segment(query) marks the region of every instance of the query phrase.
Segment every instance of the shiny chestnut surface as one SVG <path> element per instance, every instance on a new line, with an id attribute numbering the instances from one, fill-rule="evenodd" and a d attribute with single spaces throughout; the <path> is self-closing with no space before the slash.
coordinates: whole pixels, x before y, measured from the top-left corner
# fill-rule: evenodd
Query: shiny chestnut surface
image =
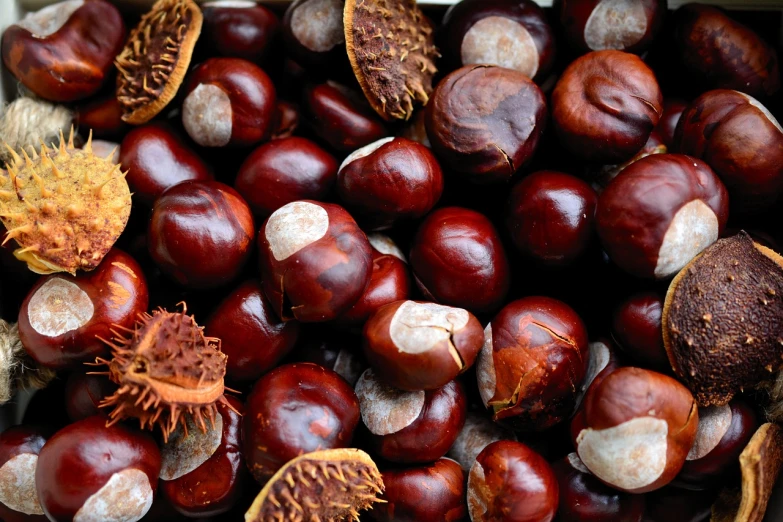
<path id="1" fill-rule="evenodd" d="M 268 54 L 279 28 L 279 22 L 276 15 L 271 11 L 263 6 L 251 1 L 212 1 L 202 5 L 203 23 L 201 37 L 210 51 L 222 56 L 241 58 L 247 60 L 258 63 L 262 61 Z"/>
<path id="2" fill-rule="evenodd" d="M 93 375 L 89 373 L 73 372 L 67 378 L 65 389 L 65 406 L 69 418 L 74 422 L 96 415 L 105 415 L 106 411 L 99 408 L 99 404 L 102 400 L 116 392 L 117 386 L 104 375 Z"/>
<path id="3" fill-rule="evenodd" d="M 658 134 L 667 148 L 673 148 L 676 128 L 683 113 L 687 108 L 689 104 L 683 100 L 674 98 L 664 100 L 663 113 L 656 129 Z"/>
<path id="4" fill-rule="evenodd" d="M 629 357 L 643 366 L 662 371 L 670 371 L 669 360 L 664 347 L 661 321 L 664 299 L 655 292 L 646 292 L 633 295 L 618 306 L 614 311 L 612 323 L 612 334 L 614 339 Z"/>
<path id="5" fill-rule="evenodd" d="M 153 206 L 148 229 L 148 244 L 150 255 L 162 270 L 180 284 L 192 288 L 214 288 L 229 282 L 237 276 L 250 256 L 255 230 L 254 221 L 249 206 L 233 188 L 215 181 L 187 181 L 170 188 L 158 198 Z"/>
<path id="6" fill-rule="evenodd" d="M 2 487 L 0 487 L 0 518 L 6 522 L 47 522 L 46 518 L 39 502 L 34 481 L 34 477 L 40 450 L 46 444 L 47 435 L 43 429 L 30 425 L 20 425 L 5 429 L 0 435 L 0 477 L 2 477 Z"/>

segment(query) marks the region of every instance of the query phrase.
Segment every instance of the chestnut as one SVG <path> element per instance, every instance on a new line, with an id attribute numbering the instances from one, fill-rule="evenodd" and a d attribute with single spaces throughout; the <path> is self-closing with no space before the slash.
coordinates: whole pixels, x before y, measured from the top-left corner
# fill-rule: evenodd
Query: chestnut
<path id="1" fill-rule="evenodd" d="M 657 292 L 642 292 L 631 296 L 618 306 L 613 313 L 612 324 L 612 336 L 622 350 L 633 360 L 644 367 L 665 372 L 671 371 L 668 357 L 663 342 L 662 326 L 663 298 Z"/>
<path id="2" fill-rule="evenodd" d="M 345 58 L 345 37 L 343 21 L 344 7 L 344 0 L 296 0 L 288 6 L 283 19 L 283 34 L 286 45 L 286 50 L 298 61 L 304 65 L 316 68 L 323 68 L 340 58 Z"/>
<path id="3" fill-rule="evenodd" d="M 563 32 L 570 45 L 581 53 L 605 50 L 615 50 L 641 54 L 650 48 L 662 26 L 667 10 L 667 0 L 556 0 L 554 4 L 555 15 L 563 28 Z"/>
<path id="4" fill-rule="evenodd" d="M 508 181 L 533 156 L 546 123 L 546 102 L 540 89 L 524 74 L 515 70 L 486 65 L 469 65 L 452 72 L 438 84 L 426 108 L 425 123 L 430 142 L 436 155 L 447 167 L 476 183 L 492 183 Z"/>
<path id="5" fill-rule="evenodd" d="M 492 443 L 481 451 L 469 473 L 467 491 L 468 511 L 472 522 L 552 522 L 558 507 L 559 491 L 556 477 L 551 467 L 546 460 L 523 443 L 503 440 Z"/>
<path id="6" fill-rule="evenodd" d="M 552 94 L 552 119 L 561 144 L 567 151 L 582 159 L 597 163 L 621 163 L 631 158 L 643 147 L 649 136 L 658 123 L 662 112 L 663 99 L 653 71 L 637 56 L 619 51 L 608 50 L 591 52 L 577 59 L 568 66 L 558 81 Z"/>
<path id="7" fill-rule="evenodd" d="M 643 493 L 658 489 L 672 481 L 682 467 L 696 437 L 699 416 L 696 404 L 689 390 L 673 378 L 652 371 L 629 367 L 617 368 L 589 390 L 584 400 L 585 426 L 576 438 L 578 456 L 589 470 L 600 480 L 613 488 L 630 493 Z"/>
<path id="8" fill-rule="evenodd" d="M 257 381 L 247 400 L 243 422 L 243 453 L 250 472 L 262 484 L 288 461 L 304 453 L 320 450 L 347 447 L 350 443 L 360 418 L 359 402 L 353 389 L 336 373 L 312 363 L 295 363 L 279 367 Z"/>
<path id="9" fill-rule="evenodd" d="M 317 322 L 331 320 L 345 312 L 358 301 L 368 284 L 372 271 L 372 255 L 370 243 L 350 215 L 339 205 L 303 200 L 286 204 L 274 212 L 261 227 L 258 239 L 260 254 L 263 289 L 277 315 L 284 320 L 297 319 L 303 322 Z"/>
<path id="10" fill-rule="evenodd" d="M 482 412 L 468 412 L 463 427 L 446 455 L 457 461 L 465 472 L 469 472 L 479 453 L 488 445 L 499 440 L 517 440 L 516 435 L 510 430 L 494 422 Z"/>
<path id="11" fill-rule="evenodd" d="M 700 158 L 709 164 L 727 187 L 731 199 L 732 209 L 744 213 L 764 211 L 774 205 L 783 192 L 783 128 L 769 110 L 755 99 L 738 91 L 716 90 L 707 92 L 694 100 L 681 116 L 675 135 L 675 147 L 679 152 Z"/>
<path id="12" fill-rule="evenodd" d="M 2 60 L 11 73 L 21 81 L 23 85 L 42 98 L 57 102 L 71 102 L 89 97 L 98 91 L 110 75 L 114 60 L 124 45 L 126 29 L 119 10 L 111 3 L 104 0 L 65 0 L 29 14 L 5 30 L 2 37 Z"/>
<path id="13" fill-rule="evenodd" d="M 161 448 L 161 490 L 175 510 L 189 517 L 210 517 L 228 512 L 240 498 L 242 481 L 245 471 L 241 448 L 242 423 L 241 418 L 243 407 L 241 402 L 233 397 L 227 397 L 228 404 L 218 403 L 214 425 L 204 434 L 191 422 L 187 434 L 183 433 L 181 425 Z"/>
<path id="14" fill-rule="evenodd" d="M 74 121 L 77 126 L 83 129 L 88 129 L 92 132 L 93 138 L 100 139 L 116 139 L 124 135 L 128 129 L 128 125 L 121 119 L 122 114 L 122 110 L 116 96 L 112 95 L 111 96 L 90 100 L 76 109 L 74 117 Z M 95 144 L 95 140 L 93 140 L 93 147 Z M 96 152 L 93 153 L 100 155 Z"/>
<path id="15" fill-rule="evenodd" d="M 555 59 L 555 40 L 553 32 L 548 23 L 544 10 L 531 0 L 463 0 L 450 7 L 443 18 L 442 51 L 454 69 L 471 64 L 490 64 L 516 70 L 533 79 L 545 78 L 551 69 Z"/>
<path id="16" fill-rule="evenodd" d="M 72 276 L 60 273 L 41 278 L 32 288 L 23 302 L 19 314 L 18 322 L 19 336 L 26 351 L 35 361 L 44 366 L 55 369 L 63 369 L 91 361 L 107 352 L 108 348 L 102 339 L 110 340 L 113 336 L 111 329 L 116 327 L 129 328 L 134 325 L 138 315 L 147 311 L 149 298 L 147 283 L 141 268 L 131 256 L 115 248 L 110 251 L 95 270 Z"/>
<path id="17" fill-rule="evenodd" d="M 671 277 L 704 249 L 717 240 L 725 226 L 728 216 L 728 194 L 724 185 L 706 163 L 693 157 L 677 154 L 655 154 L 641 159 L 629 166 L 610 182 L 599 197 L 596 213 L 597 231 L 603 246 L 612 261 L 625 271 L 638 277 L 664 279 Z"/>
<path id="18" fill-rule="evenodd" d="M 329 153 L 310 140 L 299 137 L 291 137 L 271 141 L 260 146 L 249 155 L 240 168 L 233 186 L 246 200 L 255 214 L 260 217 L 266 217 L 285 204 L 304 199 L 323 200 L 328 194 L 336 178 L 338 166 L 336 159 Z"/>
<path id="19" fill-rule="evenodd" d="M 382 474 L 385 490 L 381 498 L 384 502 L 375 505 L 368 515 L 377 522 L 449 522 L 467 519 L 467 508 L 465 500 L 466 488 L 466 474 L 454 460 L 441 458 L 433 462 L 419 467 L 385 470 Z"/>
<path id="20" fill-rule="evenodd" d="M 150 217 L 147 236 L 150 255 L 160 269 L 180 284 L 190 288 L 215 288 L 231 281 L 240 273 L 250 255 L 255 232 L 254 220 L 249 206 L 233 188 L 215 181 L 185 181 L 168 189 L 155 201 Z"/>
<path id="21" fill-rule="evenodd" d="M 480 393 L 484 405 L 492 411 L 494 420 L 502 422 L 515 429 L 540 431 L 553 426 L 567 417 L 574 409 L 578 390 L 586 374 L 588 363 L 588 341 L 586 329 L 577 313 L 563 302 L 546 297 L 528 297 L 508 303 L 486 327 L 484 345 L 479 356 L 476 371 Z"/>
<path id="22" fill-rule="evenodd" d="M 127 171 L 126 179 L 134 195 L 134 201 L 149 206 L 167 189 L 183 181 L 206 181 L 214 179 L 211 172 L 202 159 L 164 122 L 152 122 L 131 130 L 122 141 L 120 151 L 120 161 L 123 171 Z"/>
<path id="23" fill-rule="evenodd" d="M 275 122 L 272 133 L 271 139 L 279 139 L 291 137 L 298 128 L 300 121 L 300 115 L 298 106 L 290 102 L 283 100 L 278 100 L 276 105 L 275 114 Z"/>
<path id="24" fill-rule="evenodd" d="M 656 132 L 665 146 L 670 149 L 674 148 L 675 143 L 674 139 L 677 126 L 682 115 L 689 105 L 686 101 L 676 98 L 664 99 L 663 113 L 656 128 Z"/>
<path id="25" fill-rule="evenodd" d="M 69 419 L 74 422 L 96 415 L 105 415 L 106 411 L 99 408 L 101 401 L 110 396 L 116 391 L 117 387 L 111 380 L 104 375 L 99 375 L 81 372 L 72 372 L 67 379 L 65 387 L 65 406 Z"/>
<path id="26" fill-rule="evenodd" d="M 503 302 L 510 286 L 510 268 L 502 242 L 493 224 L 482 214 L 472 210 L 456 207 L 446 207 L 434 211 L 422 221 L 414 238 L 410 253 L 410 262 L 418 287 L 428 299 L 447 305 L 463 308 L 474 313 L 495 311 Z"/>
<path id="27" fill-rule="evenodd" d="M 381 380 L 395 388 L 410 391 L 439 389 L 472 366 L 483 344 L 482 325 L 475 316 L 466 310 L 432 303 L 413 301 L 398 301 L 380 307 L 365 323 L 363 334 L 364 353 Z"/>
<path id="28" fill-rule="evenodd" d="M 226 378 L 232 382 L 252 382 L 278 364 L 294 347 L 299 335 L 299 324 L 295 321 L 282 322 L 275 314 L 271 305 L 263 293 L 260 282 L 252 279 L 241 284 L 220 303 L 205 324 L 205 335 L 221 339 L 221 351 L 228 356 L 226 367 Z"/>
<path id="29" fill-rule="evenodd" d="M 133 521 L 141 519 L 151 507 L 157 486 L 161 465 L 161 454 L 151 435 L 118 424 L 108 427 L 104 416 L 93 416 L 70 425 L 53 435 L 40 451 L 35 476 L 36 487 L 41 506 L 51 522 L 69 522 L 73 520 L 114 520 Z"/>
<path id="30" fill-rule="evenodd" d="M 337 176 L 337 191 L 340 198 L 361 220 L 369 223 L 373 229 L 389 228 L 398 220 L 419 218 L 427 214 L 437 203 L 443 190 L 443 174 L 436 159 L 428 148 L 414 141 L 400 137 L 387 137 L 365 146 L 355 151 L 346 158 L 340 167 Z"/>
<path id="31" fill-rule="evenodd" d="M 597 197 L 595 190 L 582 180 L 564 173 L 553 171 L 540 171 L 527 176 L 512 189 L 507 208 L 506 225 L 518 250 L 531 259 L 547 266 L 561 266 L 570 264 L 586 251 L 594 237 L 594 220 Z"/>
<path id="32" fill-rule="evenodd" d="M 5 429 L 0 435 L 0 518 L 7 522 L 17 522 L 28 521 L 41 522 L 46 521 L 37 493 L 35 481 L 36 470 L 40 452 L 46 441 L 46 435 L 41 429 L 28 425 L 21 425 Z"/>
<path id="33" fill-rule="evenodd" d="M 259 64 L 268 54 L 271 46 L 277 35 L 279 23 L 276 14 L 254 1 L 244 0 L 219 0 L 202 3 L 203 23 L 201 37 L 208 50 L 221 56 L 241 58 Z"/>
<path id="34" fill-rule="evenodd" d="M 371 444 L 378 455 L 389 461 L 405 463 L 421 463 L 430 462 L 444 456 L 454 442 L 465 422 L 467 401 L 463 385 L 458 381 L 451 381 L 439 389 L 424 391 L 405 391 L 390 386 L 381 381 L 373 369 L 368 369 L 359 378 L 355 389 L 359 402 L 362 420 L 371 435 Z"/>
<path id="35" fill-rule="evenodd" d="M 198 144 L 205 147 L 250 146 L 270 137 L 275 122 L 276 94 L 272 81 L 261 68 L 249 61 L 238 58 L 210 58 L 196 67 L 190 74 L 184 88 L 184 99 L 182 103 L 182 123 L 189 136 Z"/>

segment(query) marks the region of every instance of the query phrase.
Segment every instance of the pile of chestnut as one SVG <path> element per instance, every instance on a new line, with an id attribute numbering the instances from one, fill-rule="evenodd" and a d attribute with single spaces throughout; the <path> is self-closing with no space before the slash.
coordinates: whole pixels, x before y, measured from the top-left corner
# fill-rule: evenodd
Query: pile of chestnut
<path id="1" fill-rule="evenodd" d="M 777 54 L 779 19 L 694 4 L 669 11 L 665 0 L 559 0 L 545 10 L 531 0 L 462 0 L 446 11 L 424 9 L 437 25 L 438 71 L 427 104 L 406 121 L 389 121 L 368 104 L 347 56 L 342 0 L 297 0 L 283 8 L 236 0 L 202 2 L 203 25 L 185 81 L 170 105 L 148 124 L 125 124 L 115 92 L 115 58 L 148 3 L 68 0 L 9 27 L 1 40 L 3 61 L 21 93 L 72 109 L 77 131 L 116 155 L 134 196 L 130 222 L 114 248 L 94 271 L 38 277 L 12 256 L 13 240 L 0 249 L 2 318 L 16 324 L 24 351 L 36 365 L 58 371 L 56 379 L 33 396 L 20 424 L 0 432 L 0 520 L 7 522 L 240 520 L 263 485 L 289 460 L 315 450 L 355 447 L 369 452 L 383 474 L 383 500 L 361 518 L 383 522 L 696 522 L 709 519 L 721 491 L 740 485 L 740 455 L 765 419 L 766 392 L 748 387 L 720 404 L 700 405 L 675 369 L 664 342 L 666 293 L 673 278 L 708 247 L 743 230 L 758 244 L 777 252 L 783 240 L 783 129 L 775 115 L 783 115 Z M 184 303 L 227 356 L 228 405 L 219 404 L 216 428 L 177 433 L 167 440 L 129 420 L 107 427 L 107 410 L 98 404 L 117 387 L 86 364 L 106 355 L 114 324 L 132 325 L 139 314 Z M 1 414 L 11 423 L 10 403 Z"/>

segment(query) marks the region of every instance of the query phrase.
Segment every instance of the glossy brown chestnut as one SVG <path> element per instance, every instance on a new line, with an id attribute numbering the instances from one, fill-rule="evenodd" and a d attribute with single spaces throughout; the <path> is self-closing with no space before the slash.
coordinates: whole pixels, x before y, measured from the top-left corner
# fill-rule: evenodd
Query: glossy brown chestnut
<path id="1" fill-rule="evenodd" d="M 472 522 L 552 522 L 558 507 L 559 495 L 557 479 L 551 467 L 546 460 L 523 443 L 511 441 L 498 441 L 487 446 L 478 456 L 469 474 L 467 495 L 468 509 Z"/>
<path id="2" fill-rule="evenodd" d="M 67 379 L 65 389 L 65 405 L 68 416 L 73 423 L 95 415 L 105 415 L 107 410 L 99 408 L 99 403 L 104 399 L 112 395 L 118 387 L 104 375 L 95 375 L 78 371 L 70 374 Z"/>
<path id="3" fill-rule="evenodd" d="M 38 498 L 35 483 L 35 476 L 39 454 L 46 441 L 46 435 L 41 429 L 31 426 L 23 425 L 8 428 L 0 434 L 0 503 L 0 518 L 6 522 L 43 522 L 47 520 Z"/>
<path id="4" fill-rule="evenodd" d="M 193 151 L 168 125 L 162 122 L 153 122 L 131 130 L 122 141 L 120 151 L 120 161 L 123 171 L 128 171 L 126 178 L 133 194 L 134 201 L 149 206 L 167 189 L 183 181 L 206 181 L 214 179 L 211 172 L 200 156 Z"/>
<path id="5" fill-rule="evenodd" d="M 485 65 L 469 65 L 457 70 L 446 77 L 438 84 L 426 109 L 425 124 L 433 150 L 445 166 L 477 183 L 506 182 L 533 156 L 546 123 L 546 102 L 539 88 L 524 74 L 514 70 Z"/>
<path id="6" fill-rule="evenodd" d="M 82 273 L 74 277 L 66 274 L 54 274 L 41 278 L 28 294 L 21 306 L 18 320 L 19 336 L 28 354 L 40 364 L 51 368 L 62 369 L 93 361 L 95 357 L 104 355 L 109 349 L 101 339 L 111 339 L 113 335 L 110 329 L 116 326 L 127 328 L 132 327 L 140 313 L 147 311 L 149 298 L 147 283 L 141 268 L 135 260 L 127 254 L 115 248 L 110 251 L 94 271 Z"/>
<path id="7" fill-rule="evenodd" d="M 339 205 L 303 200 L 288 204 L 275 211 L 263 224 L 258 236 L 263 289 L 277 315 L 284 320 L 297 319 L 303 322 L 319 322 L 333 319 L 344 313 L 357 302 L 365 290 L 372 274 L 372 249 L 366 237 L 349 214 Z"/>
<path id="8" fill-rule="evenodd" d="M 584 401 L 585 427 L 577 436 L 577 453 L 582 462 L 599 480 L 616 489 L 631 493 L 641 493 L 656 490 L 669 483 L 679 472 L 695 439 L 698 423 L 697 407 L 690 392 L 680 383 L 668 376 L 640 368 L 624 367 L 615 370 L 589 389 Z"/>
<path id="9" fill-rule="evenodd" d="M 579 316 L 565 303 L 546 297 L 529 297 L 508 303 L 485 328 L 485 340 L 476 368 L 480 394 L 485 406 L 491 410 L 495 420 L 521 430 L 544 430 L 558 423 L 573 412 L 578 391 L 588 368 L 588 340 L 586 330 Z"/>
<path id="10" fill-rule="evenodd" d="M 150 255 L 161 270 L 180 284 L 189 288 L 214 288 L 232 281 L 241 271 L 250 255 L 255 231 L 254 220 L 249 206 L 233 188 L 215 181 L 186 181 L 168 189 L 155 201 L 150 217 L 147 237 Z"/>
<path id="11" fill-rule="evenodd" d="M 561 266 L 569 264 L 583 254 L 595 236 L 594 219 L 597 197 L 594 189 L 584 181 L 570 175 L 554 171 L 540 171 L 527 176 L 513 188 L 508 204 L 506 218 L 506 225 L 516 246 L 520 252 L 538 262 L 550 266 Z"/>
<path id="12" fill-rule="evenodd" d="M 404 463 L 421 463 L 430 462 L 444 456 L 456 439 L 465 422 L 467 401 L 463 385 L 458 381 L 451 381 L 441 388 L 427 391 L 405 391 L 390 386 L 381 381 L 373 369 L 367 369 L 359 379 L 355 387 L 363 422 L 370 433 L 372 446 L 378 455 L 389 461 Z"/>
<path id="13" fill-rule="evenodd" d="M 469 411 L 462 429 L 446 455 L 458 462 L 464 471 L 468 473 L 480 452 L 491 443 L 501 440 L 509 440 L 516 441 L 517 437 L 514 432 L 494 422 L 483 412 L 473 412 Z"/>
<path id="14" fill-rule="evenodd" d="M 282 322 L 275 314 L 269 302 L 263 293 L 260 282 L 251 280 L 243 283 L 220 303 L 210 317 L 205 326 L 205 335 L 221 339 L 221 349 L 228 357 L 226 368 L 226 378 L 232 382 L 252 382 L 278 364 L 294 347 L 299 335 L 299 323 L 295 321 Z"/>
<path id="15" fill-rule="evenodd" d="M 661 28 L 666 13 L 667 5 L 666 0 L 556 0 L 554 10 L 558 20 L 564 29 L 563 33 L 571 46 L 580 53 L 604 50 L 617 50 L 640 54 L 649 49 Z"/>
<path id="16" fill-rule="evenodd" d="M 107 428 L 105 416 L 94 416 L 77 422 L 57 432 L 40 451 L 35 477 L 38 496 L 46 516 L 53 522 L 69 522 L 73 520 L 137 520 L 144 516 L 152 504 L 161 468 L 161 454 L 151 435 L 118 424 Z"/>
<path id="17" fill-rule="evenodd" d="M 344 0 L 296 0 L 289 5 L 283 20 L 283 33 L 286 45 L 286 51 L 291 53 L 294 58 L 306 66 L 323 69 L 338 59 L 345 57 L 345 36 L 343 23 L 344 5 Z"/>
<path id="18" fill-rule="evenodd" d="M 783 129 L 774 116 L 757 100 L 738 91 L 716 90 L 705 93 L 695 100 L 682 115 L 675 136 L 675 148 L 680 152 L 702 159 L 710 165 L 725 184 L 731 198 L 732 209 L 743 213 L 760 211 L 770 208 L 783 193 Z"/>
<path id="19" fill-rule="evenodd" d="M 611 181 L 599 197 L 596 213 L 597 231 L 603 246 L 612 261 L 625 271 L 638 277 L 665 279 L 674 275 L 705 248 L 717 240 L 725 226 L 728 216 L 728 194 L 724 185 L 706 163 L 693 157 L 677 154 L 655 154 L 641 159 L 629 166 Z"/>
<path id="20" fill-rule="evenodd" d="M 125 26 L 119 11 L 112 3 L 102 0 L 66 0 L 32 13 L 5 30 L 2 37 L 2 57 L 7 69 L 29 89 L 42 98 L 57 102 L 70 102 L 86 98 L 96 93 L 108 78 L 115 57 L 120 51 L 125 41 Z"/>
<path id="21" fill-rule="evenodd" d="M 509 264 L 498 233 L 490 221 L 482 214 L 465 208 L 447 207 L 434 211 L 422 221 L 413 241 L 409 258 L 417 284 L 426 297 L 442 304 L 464 308 L 474 313 L 494 311 L 502 304 L 508 291 L 510 280 Z"/>
<path id="22" fill-rule="evenodd" d="M 637 56 L 619 51 L 608 50 L 591 52 L 572 62 L 561 76 L 552 94 L 552 119 L 561 143 L 568 151 L 587 161 L 614 164 L 621 163 L 633 157 L 644 145 L 652 131 L 658 123 L 663 109 L 663 99 L 653 71 Z"/>
<path id="23" fill-rule="evenodd" d="M 79 127 L 84 135 L 88 135 L 91 130 L 93 138 L 102 139 L 118 139 L 124 135 L 128 129 L 128 125 L 121 120 L 122 110 L 115 95 L 91 100 L 77 108 L 75 113 L 74 120 L 75 124 Z"/>
<path id="24" fill-rule="evenodd" d="M 375 505 L 369 516 L 378 522 L 453 522 L 467 519 L 467 508 L 465 500 L 466 488 L 466 475 L 457 463 L 451 459 L 441 458 L 432 463 L 419 467 L 403 469 L 389 469 L 382 473 L 385 490 L 381 498 L 387 502 Z"/>
<path id="25" fill-rule="evenodd" d="M 350 443 L 360 418 L 359 402 L 353 390 L 342 377 L 332 371 L 311 363 L 295 363 L 279 367 L 261 378 L 254 386 L 247 400 L 243 424 L 243 453 L 250 472 L 262 484 L 289 460 L 301 454 L 317 450 L 347 447 Z"/>
<path id="26" fill-rule="evenodd" d="M 307 87 L 304 92 L 303 109 L 314 132 L 336 150 L 344 152 L 350 152 L 376 141 L 388 135 L 384 122 L 375 114 L 364 98 L 359 94 L 340 85 L 329 82 Z"/>
<path id="27" fill-rule="evenodd" d="M 184 99 L 182 105 L 182 123 L 189 136 L 198 144 L 205 147 L 250 146 L 270 137 L 275 123 L 276 92 L 272 81 L 261 68 L 249 61 L 238 58 L 211 58 L 202 63 L 191 72 L 184 88 Z"/>
<path id="28" fill-rule="evenodd" d="M 240 168 L 234 184 L 235 188 L 247 201 L 256 215 L 264 218 L 285 204 L 304 199 L 323 200 L 328 194 L 336 178 L 338 167 L 337 161 L 332 155 L 310 140 L 299 137 L 290 137 L 271 141 L 257 148 L 249 155 Z"/>
<path id="29" fill-rule="evenodd" d="M 205 46 L 210 52 L 221 56 L 241 58 L 259 64 L 266 56 L 277 35 L 279 24 L 277 17 L 272 11 L 253 1 L 245 0 L 221 0 L 202 3 L 203 24 L 200 38 L 205 42 Z"/>
<path id="30" fill-rule="evenodd" d="M 210 517 L 220 515 L 230 510 L 240 498 L 242 482 L 246 472 L 241 451 L 242 420 L 243 404 L 234 397 L 227 397 L 228 405 L 221 403 L 217 405 L 218 411 L 215 424 L 205 435 L 195 425 L 191 425 L 186 437 L 180 429 L 161 448 L 162 467 L 160 475 L 162 492 L 177 511 L 189 517 Z"/>
<path id="31" fill-rule="evenodd" d="M 490 64 L 516 70 L 533 79 L 545 78 L 551 69 L 555 56 L 555 38 L 546 18 L 544 10 L 531 0 L 466 0 L 454 4 L 446 13 L 443 20 L 442 51 L 453 68 L 474 64 Z"/>
<path id="32" fill-rule="evenodd" d="M 662 325 L 661 320 L 664 300 L 657 292 L 643 292 L 631 296 L 617 307 L 614 312 L 612 322 L 612 336 L 622 350 L 634 361 L 644 367 L 670 373 L 671 369 L 663 342 Z"/>
<path id="33" fill-rule="evenodd" d="M 683 113 L 690 104 L 683 100 L 674 98 L 664 100 L 663 110 L 663 114 L 660 119 L 656 130 L 666 148 L 671 148 L 673 153 L 675 132 L 680 119 Z"/>
<path id="34" fill-rule="evenodd" d="M 683 5 L 674 15 L 674 39 L 677 45 L 677 54 L 695 79 L 708 88 L 735 89 L 757 97 L 764 97 L 774 95 L 780 88 L 780 75 L 777 55 L 774 49 L 751 29 L 735 21 L 724 11 L 714 7 L 702 4 Z"/>

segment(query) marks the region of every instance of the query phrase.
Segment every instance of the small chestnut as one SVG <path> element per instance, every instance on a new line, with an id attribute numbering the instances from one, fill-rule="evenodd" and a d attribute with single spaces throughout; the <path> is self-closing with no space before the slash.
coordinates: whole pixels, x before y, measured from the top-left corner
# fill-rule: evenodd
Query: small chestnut
<path id="1" fill-rule="evenodd" d="M 345 37 L 343 21 L 344 9 L 344 0 L 296 0 L 288 6 L 283 19 L 283 33 L 286 45 L 286 50 L 298 61 L 304 65 L 316 68 L 323 68 L 340 58 L 345 58 Z"/>
<path id="2" fill-rule="evenodd" d="M 664 99 L 663 113 L 656 128 L 657 133 L 661 139 L 664 145 L 668 148 L 673 149 L 675 143 L 674 140 L 676 128 L 682 115 L 689 105 L 686 101 L 676 98 Z"/>
<path id="3" fill-rule="evenodd" d="M 612 336 L 619 346 L 631 359 L 644 367 L 665 372 L 671 370 L 668 357 L 663 342 L 662 326 L 663 298 L 657 292 L 643 292 L 631 296 L 618 306 L 614 312 L 612 322 Z"/>
<path id="4" fill-rule="evenodd" d="M 116 96 L 113 95 L 108 97 L 104 97 L 87 101 L 87 103 L 79 106 L 75 112 L 74 121 L 77 126 L 83 129 L 90 129 L 94 138 L 103 139 L 117 139 L 125 135 L 128 129 L 128 125 L 121 120 L 122 110 Z M 94 151 L 96 155 L 100 154 Z"/>
<path id="5" fill-rule="evenodd" d="M 462 429 L 449 450 L 447 456 L 457 461 L 465 472 L 469 472 L 479 453 L 488 445 L 499 440 L 517 440 L 514 432 L 494 422 L 483 412 L 468 412 Z"/>
<path id="6" fill-rule="evenodd" d="M 99 409 L 99 404 L 107 397 L 111 396 L 116 391 L 117 387 L 107 376 L 80 372 L 73 372 L 67 377 L 65 388 L 65 403 L 66 411 L 70 420 L 74 422 L 96 415 L 106 415 L 106 410 Z"/>
<path id="7" fill-rule="evenodd" d="M 244 0 L 219 0 L 202 3 L 203 23 L 201 37 L 208 50 L 221 56 L 240 58 L 259 64 L 266 57 L 278 31 L 279 21 L 273 12 L 254 1 Z"/>
<path id="8" fill-rule="evenodd" d="M 189 136 L 198 144 L 205 147 L 250 146 L 270 137 L 275 122 L 276 94 L 272 81 L 262 69 L 251 62 L 238 58 L 211 58 L 197 66 L 190 74 L 184 88 L 185 97 L 182 104 L 182 123 Z"/>
<path id="9" fill-rule="evenodd" d="M 385 384 L 372 369 L 368 369 L 361 376 L 356 384 L 356 390 L 363 421 L 370 433 L 371 443 L 377 454 L 389 461 L 406 463 L 419 462 L 430 462 L 444 456 L 456 439 L 465 421 L 467 399 L 464 388 L 459 381 L 451 381 L 439 389 L 426 391 L 404 391 Z"/>
<path id="10" fill-rule="evenodd" d="M 271 139 L 281 139 L 291 137 L 298 128 L 300 123 L 300 112 L 298 106 L 290 102 L 283 100 L 278 100 L 275 111 L 275 122 L 272 133 Z"/>
<path id="11" fill-rule="evenodd" d="M 35 483 L 35 475 L 40 452 L 46 441 L 46 435 L 41 429 L 27 425 L 6 428 L 0 435 L 0 518 L 6 522 L 45 521 L 44 512 L 39 501 Z"/>

